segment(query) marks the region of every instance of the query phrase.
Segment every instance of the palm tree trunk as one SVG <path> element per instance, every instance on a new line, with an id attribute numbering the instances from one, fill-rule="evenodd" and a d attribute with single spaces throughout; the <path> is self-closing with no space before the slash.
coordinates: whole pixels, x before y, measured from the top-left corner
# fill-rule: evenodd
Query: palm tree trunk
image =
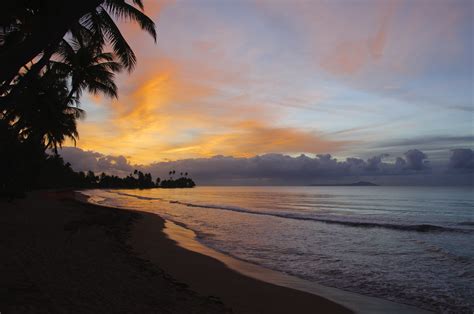
<path id="1" fill-rule="evenodd" d="M 20 68 L 34 58 L 48 47 L 56 46 L 67 32 L 73 23 L 77 22 L 83 15 L 95 9 L 103 0 L 87 0 L 75 1 L 53 0 L 48 2 L 48 7 L 36 21 L 32 26 L 33 33 L 22 42 L 11 47 L 3 48 L 0 54 L 0 83 L 9 83 L 17 74 Z"/>
<path id="2" fill-rule="evenodd" d="M 3 105 L 5 105 L 9 102 L 15 101 L 18 94 L 24 87 L 28 86 L 28 84 L 32 79 L 36 77 L 36 76 L 48 62 L 53 54 L 55 49 L 49 46 L 39 61 L 31 66 L 31 67 L 26 73 L 7 97 L 2 100 L 4 100 Z M 8 88 L 9 82 L 6 81 L 3 85 L 0 86 L 0 94 L 3 94 Z M 0 103 L 1 108 L 2 103 Z"/>
<path id="3" fill-rule="evenodd" d="M 55 49 L 52 47 L 48 47 L 39 61 L 33 64 L 30 69 L 27 69 L 27 71 L 18 84 L 16 90 L 20 90 L 23 86 L 26 86 L 31 79 L 31 78 L 36 77 L 36 75 L 40 73 L 40 72 L 47 64 L 53 54 Z M 3 87 L 2 85 L 2 87 L 6 89 L 9 83 L 10 82 L 5 82 Z"/>

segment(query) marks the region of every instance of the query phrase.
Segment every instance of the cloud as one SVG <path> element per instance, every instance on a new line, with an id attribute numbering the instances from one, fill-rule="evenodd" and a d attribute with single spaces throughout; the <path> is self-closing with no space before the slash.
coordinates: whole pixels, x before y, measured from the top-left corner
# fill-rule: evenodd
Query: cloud
<path id="1" fill-rule="evenodd" d="M 86 151 L 76 148 L 67 147 L 62 150 L 62 155 L 66 161 L 70 162 L 75 170 L 101 172 L 105 172 L 122 176 L 131 173 L 135 168 L 147 172 L 151 172 L 154 177 L 166 178 L 169 171 L 188 172 L 199 184 L 248 185 L 256 184 L 279 185 L 283 184 L 294 185 L 304 185 L 320 183 L 345 183 L 365 180 L 386 184 L 400 184 L 404 185 L 417 184 L 473 184 L 472 170 L 473 162 L 472 150 L 460 149 L 454 151 L 448 169 L 448 163 L 429 166 L 426 162 L 427 155 L 416 149 L 405 152 L 405 157 L 399 157 L 393 162 L 385 162 L 386 154 L 374 156 L 366 160 L 354 157 L 343 160 L 339 160 L 328 154 L 319 154 L 313 157 L 302 155 L 296 157 L 280 154 L 267 154 L 251 157 L 236 157 L 219 155 L 207 158 L 194 158 L 163 162 L 158 162 L 146 165 L 131 165 L 124 156 L 109 156 L 90 151 Z M 456 171 L 449 170 L 454 167 Z"/>
<path id="2" fill-rule="evenodd" d="M 419 136 L 407 139 L 395 140 L 387 141 L 379 143 L 374 147 L 381 148 L 385 148 L 401 146 L 401 147 L 416 146 L 434 145 L 438 146 L 442 146 L 447 144 L 464 145 L 468 145 L 474 141 L 474 136 L 470 135 L 466 135 L 464 136 Z"/>
<path id="3" fill-rule="evenodd" d="M 242 121 L 242 122 L 232 125 L 232 129 L 222 134 L 215 134 L 205 135 L 183 146 L 196 153 L 194 155 L 209 156 L 224 154 L 239 157 L 276 152 L 295 153 L 307 152 L 308 153 L 317 153 L 330 150 L 337 150 L 348 142 L 338 141 L 332 141 L 315 132 L 286 127 L 272 127 L 265 123 L 256 121 Z M 184 148 L 178 148 L 170 151 L 176 152 Z"/>
<path id="4" fill-rule="evenodd" d="M 381 155 L 376 156 L 369 158 L 367 161 L 367 165 L 364 167 L 369 171 L 375 171 L 379 170 L 380 165 L 382 165 L 382 160 L 383 158 L 388 156 L 388 154 L 383 154 Z"/>
<path id="5" fill-rule="evenodd" d="M 464 147 L 468 148 L 471 147 L 474 140 L 474 136 L 470 135 L 464 135 L 452 136 L 446 135 L 448 136 L 415 136 L 411 138 L 392 140 L 383 140 L 366 148 L 370 151 L 389 152 L 397 154 L 411 150 L 415 147 L 417 147 L 425 153 L 429 153 L 431 161 L 438 162 L 445 160 L 451 155 L 451 150 L 460 147 Z"/>
<path id="6" fill-rule="evenodd" d="M 413 149 L 408 151 L 404 154 L 406 159 L 405 168 L 411 170 L 420 170 L 424 169 L 428 167 L 426 159 L 427 159 L 427 157 L 424 153 L 417 149 Z"/>
<path id="7" fill-rule="evenodd" d="M 375 32 L 372 34 L 367 34 L 365 39 L 353 40 L 349 40 L 338 43 L 321 61 L 320 66 L 333 74 L 340 75 L 348 75 L 357 73 L 367 66 L 383 57 L 387 42 L 387 38 L 390 24 L 396 9 L 395 1 L 387 1 L 387 5 L 383 9 L 378 22 L 374 28 Z"/>
<path id="8" fill-rule="evenodd" d="M 292 26 L 296 31 L 295 37 L 304 40 L 306 49 L 313 59 L 313 65 L 317 71 L 323 70 L 331 77 L 348 86 L 367 92 L 423 105 L 455 108 L 459 103 L 455 94 L 464 93 L 470 88 L 458 87 L 472 85 L 472 70 L 473 6 L 470 0 L 444 1 L 416 1 L 404 0 L 388 1 L 351 1 L 342 3 L 338 1 L 301 1 L 296 4 L 292 2 L 259 1 L 259 7 L 268 14 Z M 463 97 L 460 109 L 464 109 L 467 97 Z M 452 85 L 457 85 L 458 90 L 453 92 Z"/>
<path id="9" fill-rule="evenodd" d="M 450 166 L 455 169 L 466 170 L 474 171 L 474 153 L 472 149 L 453 149 L 452 151 L 452 155 L 450 159 Z"/>
<path id="10" fill-rule="evenodd" d="M 223 92 L 213 84 L 217 81 L 231 83 L 238 78 L 228 77 L 226 72 L 216 72 L 195 64 L 189 68 L 185 67 L 175 59 L 163 58 L 160 62 L 156 62 L 140 73 L 139 78 L 128 78 L 120 84 L 126 89 L 126 93 L 109 104 L 111 111 L 106 121 L 99 122 L 85 122 L 80 125 L 81 140 L 79 144 L 81 148 L 113 154 L 119 151 L 122 155 L 132 156 L 131 160 L 136 163 L 150 163 L 151 161 L 195 157 L 207 157 L 220 154 L 239 156 L 249 156 L 274 152 L 289 153 L 316 153 L 324 151 L 337 151 L 349 141 L 336 141 L 310 127 L 300 127 L 278 126 L 274 121 L 279 120 L 280 112 L 268 110 L 267 104 L 255 98 Z M 204 76 L 205 80 L 197 81 L 193 78 L 199 75 Z"/>
<path id="11" fill-rule="evenodd" d="M 105 155 L 97 152 L 87 151 L 74 147 L 63 147 L 61 150 L 61 155 L 66 162 L 69 162 L 76 171 L 88 171 L 90 170 L 96 173 L 104 172 L 122 176 L 128 175 L 133 169 L 125 156 L 117 156 Z"/>
<path id="12" fill-rule="evenodd" d="M 133 23 L 125 24 L 122 30 L 137 54 L 138 66 L 131 76 L 118 75 L 119 101 L 95 97 L 83 102 L 89 114 L 87 120 L 79 124 L 80 140 L 77 145 L 85 150 L 99 151 L 106 155 L 124 155 L 131 164 L 147 164 L 156 161 L 211 157 L 218 154 L 239 157 L 277 153 L 296 155 L 300 153 L 315 154 L 328 151 L 350 157 L 356 149 L 373 148 L 369 157 L 393 150 L 388 145 L 400 145 L 396 155 L 416 147 L 435 158 L 434 149 L 447 151 L 456 147 L 471 147 L 472 137 L 420 138 L 424 134 L 434 134 L 443 122 L 448 134 L 467 134 L 468 115 L 456 115 L 461 110 L 471 110 L 472 72 L 466 74 L 467 69 L 472 69 L 472 9 L 472 2 L 461 0 L 450 3 L 439 1 L 363 1 L 342 3 L 337 1 L 308 1 L 206 2 L 151 0 L 145 2 L 145 9 L 157 23 L 158 39 L 157 45 Z M 410 142 L 398 144 L 389 140 L 406 136 L 408 127 L 414 127 L 411 133 L 418 135 Z M 422 98 L 427 106 L 439 105 L 447 111 L 418 109 Z M 383 161 L 374 158 L 367 167 L 376 169 Z M 415 142 L 431 140 L 430 147 Z M 413 167 L 404 156 L 405 167 Z"/>

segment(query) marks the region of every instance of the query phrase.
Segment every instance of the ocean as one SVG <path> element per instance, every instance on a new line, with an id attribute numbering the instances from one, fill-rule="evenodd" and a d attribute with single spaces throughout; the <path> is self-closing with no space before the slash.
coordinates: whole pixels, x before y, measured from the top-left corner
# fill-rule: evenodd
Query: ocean
<path id="1" fill-rule="evenodd" d="M 154 212 L 167 219 L 185 226 L 196 233 L 198 241 L 211 248 L 239 259 L 323 285 L 406 304 L 437 312 L 450 313 L 472 313 L 474 308 L 474 191 L 471 187 L 199 187 L 192 189 L 108 190 L 90 190 L 83 192 L 91 197 L 89 201 L 103 205 Z"/>

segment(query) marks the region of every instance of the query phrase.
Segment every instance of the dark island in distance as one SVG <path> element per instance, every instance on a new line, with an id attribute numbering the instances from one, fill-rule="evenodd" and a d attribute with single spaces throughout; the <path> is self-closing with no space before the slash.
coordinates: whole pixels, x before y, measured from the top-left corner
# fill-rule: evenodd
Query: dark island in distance
<path id="1" fill-rule="evenodd" d="M 312 184 L 309 186 L 378 186 L 380 185 L 371 182 L 361 181 L 357 181 L 359 182 L 351 183 L 333 184 Z"/>

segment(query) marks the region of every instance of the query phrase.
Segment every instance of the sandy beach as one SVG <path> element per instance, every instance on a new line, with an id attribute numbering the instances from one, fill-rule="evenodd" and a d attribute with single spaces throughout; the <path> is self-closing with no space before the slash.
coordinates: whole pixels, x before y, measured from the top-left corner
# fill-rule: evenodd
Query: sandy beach
<path id="1" fill-rule="evenodd" d="M 156 215 L 129 211 L 81 203 L 73 199 L 73 192 L 36 192 L 29 194 L 27 198 L 10 203 L 2 202 L 0 217 L 0 244 L 2 255 L 2 262 L 0 266 L 0 313 L 11 313 L 194 313 L 350 313 L 348 309 L 324 298 L 311 294 L 267 283 L 241 275 L 216 259 L 180 247 L 163 232 L 165 221 Z"/>

